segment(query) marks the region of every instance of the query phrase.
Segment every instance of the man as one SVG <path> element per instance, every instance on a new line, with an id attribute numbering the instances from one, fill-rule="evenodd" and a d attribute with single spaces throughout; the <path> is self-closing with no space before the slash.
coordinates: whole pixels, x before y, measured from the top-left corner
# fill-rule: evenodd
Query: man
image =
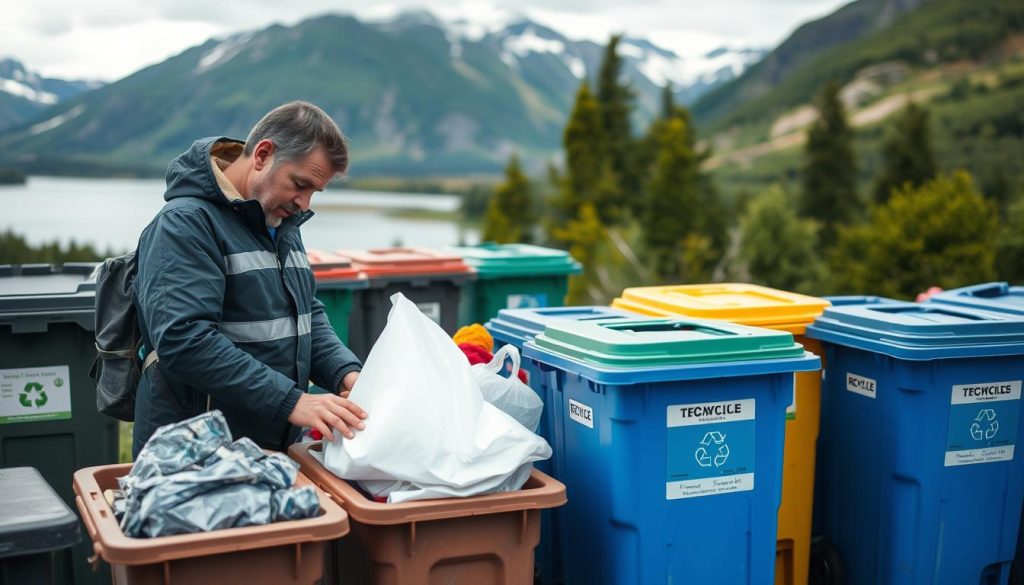
<path id="1" fill-rule="evenodd" d="M 135 296 L 146 357 L 136 399 L 133 456 L 137 455 L 157 427 L 212 409 L 222 410 L 235 437 L 248 436 L 263 448 L 282 450 L 297 436 L 298 427 L 311 427 L 330 437 L 334 428 L 347 438 L 364 426 L 365 412 L 347 398 L 362 364 L 337 338 L 319 301 L 314 298 L 314 280 L 298 227 L 314 215 L 309 209 L 312 193 L 323 190 L 334 175 L 345 173 L 349 161 L 346 140 L 335 123 L 320 108 L 305 102 L 292 102 L 270 111 L 251 131 L 245 143 L 227 138 L 202 138 L 168 165 L 166 204 L 140 236 Z M 322 387 L 337 389 L 338 395 L 304 393 L 308 379 Z"/>

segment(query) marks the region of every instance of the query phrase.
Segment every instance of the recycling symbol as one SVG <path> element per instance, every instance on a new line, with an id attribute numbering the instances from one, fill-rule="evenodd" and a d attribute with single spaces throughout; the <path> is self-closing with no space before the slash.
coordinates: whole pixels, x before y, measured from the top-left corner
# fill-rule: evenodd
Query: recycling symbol
<path id="1" fill-rule="evenodd" d="M 33 404 L 38 408 L 43 407 L 47 402 L 47 396 L 41 384 L 34 382 L 26 383 L 24 390 L 19 395 L 19 401 L 21 405 L 27 408 L 31 408 Z M 33 394 L 38 395 L 33 402 L 32 398 Z"/>
<path id="2" fill-rule="evenodd" d="M 725 442 L 726 436 L 718 431 L 711 431 L 706 433 L 700 442 L 700 446 L 695 453 L 695 459 L 701 467 L 720 467 L 725 464 L 730 454 L 728 445 Z M 717 450 L 713 456 L 708 449 L 717 445 Z"/>
<path id="3" fill-rule="evenodd" d="M 970 432 L 974 440 L 980 441 L 986 439 L 992 439 L 998 432 L 999 428 L 999 424 L 997 420 L 997 414 L 994 409 L 981 409 L 978 413 L 971 425 Z M 988 423 L 986 428 L 985 423 Z"/>

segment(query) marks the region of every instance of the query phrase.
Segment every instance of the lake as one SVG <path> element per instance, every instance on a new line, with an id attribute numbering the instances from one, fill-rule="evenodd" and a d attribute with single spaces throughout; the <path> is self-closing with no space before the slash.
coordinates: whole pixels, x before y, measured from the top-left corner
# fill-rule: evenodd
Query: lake
<path id="1" fill-rule="evenodd" d="M 24 237 L 33 245 L 58 241 L 65 245 L 71 241 L 92 244 L 97 251 L 127 251 L 135 248 L 140 233 L 163 205 L 164 180 L 154 179 L 97 179 L 32 176 L 25 185 L 0 186 L 0 233 L 10 230 Z M 460 203 L 459 196 L 371 192 L 351 190 L 329 190 L 314 195 L 312 205 L 316 215 L 301 227 L 307 248 L 324 249 L 387 247 L 397 244 L 437 248 L 462 242 L 472 244 L 478 241 L 477 230 L 462 227 L 455 221 L 430 216 L 457 211 Z"/>

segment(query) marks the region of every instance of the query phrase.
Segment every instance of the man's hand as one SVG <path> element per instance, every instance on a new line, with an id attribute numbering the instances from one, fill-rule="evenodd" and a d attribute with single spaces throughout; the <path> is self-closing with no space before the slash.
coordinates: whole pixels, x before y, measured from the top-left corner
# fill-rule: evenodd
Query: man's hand
<path id="1" fill-rule="evenodd" d="M 300 396 L 298 403 L 287 419 L 291 424 L 302 427 L 310 427 L 316 429 L 326 438 L 334 436 L 333 430 L 337 429 L 345 437 L 350 439 L 354 437 L 353 429 L 362 430 L 365 426 L 362 420 L 367 418 L 367 413 L 354 403 L 346 398 L 328 394 L 309 394 L 305 393 Z"/>
<path id="2" fill-rule="evenodd" d="M 359 375 L 359 371 L 353 371 L 344 376 L 338 389 L 339 395 L 343 398 L 348 398 L 349 395 L 354 386 Z"/>

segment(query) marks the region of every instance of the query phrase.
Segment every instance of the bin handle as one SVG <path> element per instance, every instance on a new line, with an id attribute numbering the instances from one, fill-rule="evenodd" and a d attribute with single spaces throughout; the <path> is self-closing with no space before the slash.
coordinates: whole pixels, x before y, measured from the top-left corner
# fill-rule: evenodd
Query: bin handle
<path id="1" fill-rule="evenodd" d="M 93 548 L 94 554 L 87 558 L 87 560 L 93 572 L 98 572 L 103 548 L 96 537 L 98 532 L 93 521 L 81 496 L 76 496 L 76 502 L 79 508 L 82 512 L 81 517 L 91 540 L 93 541 Z"/>

